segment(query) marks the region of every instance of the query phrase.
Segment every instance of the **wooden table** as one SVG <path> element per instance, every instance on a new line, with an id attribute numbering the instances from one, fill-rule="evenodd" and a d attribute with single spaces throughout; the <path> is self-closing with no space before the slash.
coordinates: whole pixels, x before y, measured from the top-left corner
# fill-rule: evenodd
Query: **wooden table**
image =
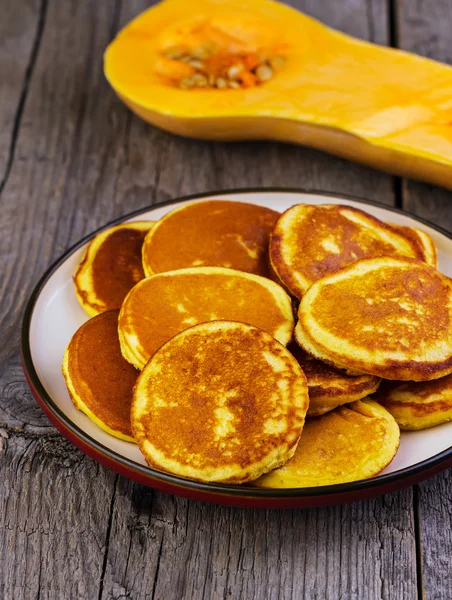
<path id="1" fill-rule="evenodd" d="M 398 206 L 452 230 L 452 193 L 390 176 L 307 149 L 274 143 L 216 144 L 180 139 L 148 126 L 128 112 L 110 90 L 102 74 L 102 51 L 120 28 L 150 3 L 144 0 L 3 0 L 0 11 L 0 399 L 0 598 L 105 599 L 311 599 L 402 600 L 418 598 L 452 599 L 451 472 L 396 494 L 361 503 L 314 510 L 263 511 L 218 507 L 169 496 L 130 482 L 96 464 L 63 439 L 37 407 L 24 380 L 19 357 L 20 327 L 24 304 L 43 270 L 74 242 L 103 223 L 135 209 L 189 193 L 246 186 L 289 186 L 343 192 Z M 361 38 L 402 48 L 451 63 L 452 10 L 450 0 L 298 0 L 291 3 L 329 24 Z"/>

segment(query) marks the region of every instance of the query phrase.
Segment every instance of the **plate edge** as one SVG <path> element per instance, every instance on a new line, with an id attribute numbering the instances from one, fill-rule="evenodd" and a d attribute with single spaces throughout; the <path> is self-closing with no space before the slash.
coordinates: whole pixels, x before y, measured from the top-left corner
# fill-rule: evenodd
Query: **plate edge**
<path id="1" fill-rule="evenodd" d="M 54 416 L 59 421 L 78 438 L 112 461 L 140 474 L 173 486 L 186 488 L 215 495 L 229 495 L 258 500 L 263 499 L 306 498 L 333 496 L 345 493 L 357 493 L 385 486 L 398 481 L 403 488 L 403 481 L 432 470 L 438 471 L 441 464 L 452 458 L 452 446 L 425 460 L 408 467 L 369 479 L 339 484 L 309 488 L 284 488 L 275 490 L 199 482 L 158 471 L 138 463 L 121 455 L 95 440 L 69 419 L 46 391 L 34 367 L 29 338 L 31 322 L 36 303 L 43 288 L 53 273 L 77 250 L 101 231 L 154 209 L 213 196 L 260 193 L 292 193 L 302 195 L 314 194 L 338 200 L 343 199 L 377 207 L 411 218 L 432 228 L 452 241 L 452 236 L 449 232 L 423 218 L 411 214 L 397 207 L 392 207 L 379 202 L 348 194 L 305 188 L 279 187 L 247 187 L 225 190 L 216 190 L 183 196 L 147 206 L 112 220 L 84 237 L 72 246 L 50 265 L 33 289 L 25 308 L 21 330 L 21 353 L 22 363 L 28 383 L 32 385 L 42 401 Z"/>

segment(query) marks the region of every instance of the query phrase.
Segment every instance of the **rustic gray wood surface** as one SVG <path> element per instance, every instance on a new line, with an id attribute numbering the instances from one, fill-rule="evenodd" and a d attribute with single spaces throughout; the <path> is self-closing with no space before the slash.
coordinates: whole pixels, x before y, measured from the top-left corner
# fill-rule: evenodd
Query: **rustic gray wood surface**
<path id="1" fill-rule="evenodd" d="M 392 600 L 421 598 L 450 600 L 452 596 L 451 475 L 449 471 L 413 488 L 370 501 L 316 510 L 263 511 L 218 507 L 157 493 L 120 477 L 93 462 L 60 436 L 36 405 L 25 382 L 19 359 L 20 324 L 25 302 L 43 270 L 73 242 L 109 220 L 138 208 L 184 194 L 231 187 L 258 186 L 296 186 L 348 193 L 402 207 L 452 230 L 452 193 L 380 173 L 312 150 L 275 143 L 215 144 L 180 139 L 150 127 L 131 115 L 112 93 L 102 75 L 102 52 L 119 28 L 151 3 L 144 0 L 1 0 L 0 5 L 0 480 L 0 598 L 5 599 L 204 599 L 320 599 Z M 452 9 L 449 0 L 342 0 L 294 0 L 290 3 L 329 24 L 361 38 L 400 47 L 451 63 Z"/>

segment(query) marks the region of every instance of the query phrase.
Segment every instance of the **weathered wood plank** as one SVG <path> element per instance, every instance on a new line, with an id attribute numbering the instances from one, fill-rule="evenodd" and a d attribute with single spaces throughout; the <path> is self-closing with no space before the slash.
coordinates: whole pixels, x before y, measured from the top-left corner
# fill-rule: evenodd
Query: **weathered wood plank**
<path id="1" fill-rule="evenodd" d="M 16 141 L 14 161 L 0 199 L 2 214 L 0 221 L 0 254 L 2 258 L 2 275 L 0 279 L 0 326 L 2 341 L 0 352 L 0 419 L 3 448 L 0 464 L 2 484 L 0 488 L 0 597 L 7 599 L 52 598 L 98 598 L 108 535 L 111 500 L 115 492 L 116 475 L 95 464 L 58 435 L 30 397 L 19 362 L 19 324 L 25 301 L 40 274 L 69 243 L 71 230 L 77 237 L 99 221 L 111 218 L 111 189 L 103 188 L 104 194 L 96 204 L 97 180 L 107 163 L 115 173 L 115 162 L 122 152 L 115 143 L 115 135 L 126 129 L 126 119 L 117 119 L 111 107 L 112 97 L 107 95 L 101 67 L 102 52 L 117 24 L 115 3 L 64 2 L 52 0 L 49 4 L 41 47 L 32 73 Z M 78 195 L 84 216 L 72 230 Z M 103 128 L 92 126 L 96 118 L 103 123 Z"/>
<path id="2" fill-rule="evenodd" d="M 19 124 L 21 109 L 26 94 L 27 80 L 32 68 L 39 45 L 42 32 L 40 26 L 40 19 L 43 9 L 43 3 L 36 0 L 23 0 L 25 1 L 4 3 L 0 21 L 0 71 L 1 75 L 0 88 L 0 190 L 3 185 L 7 170 L 12 161 L 16 131 Z"/>
<path id="3" fill-rule="evenodd" d="M 417 491 L 417 508 L 420 532 L 421 550 L 421 563 L 423 588 L 425 600 L 450 600 L 452 593 L 451 559 L 452 553 L 452 475 L 451 470 L 419 485 Z"/>
<path id="4" fill-rule="evenodd" d="M 72 599 L 81 598 L 98 598 L 112 493 L 115 488 L 116 476 L 93 462 L 57 434 L 36 437 L 25 434 L 9 436 L 4 430 L 0 430 L 0 557 L 0 597 L 4 600 L 28 600 L 32 598 Z"/>
<path id="5" fill-rule="evenodd" d="M 327 25 L 361 39 L 384 45 L 388 44 L 388 9 L 386 0 L 372 0 L 368 1 L 354 0 L 339 3 L 313 0 L 291 0 L 286 3 L 316 18 Z"/>
<path id="6" fill-rule="evenodd" d="M 120 480 L 115 501 L 103 598 L 162 598 L 166 600 L 239 598 L 256 599 L 306 599 L 343 598 L 361 600 L 388 598 L 416 599 L 412 509 L 409 496 L 404 492 L 381 499 L 339 507 L 292 511 L 263 511 L 221 507 L 166 496 L 124 480 Z"/>
<path id="7" fill-rule="evenodd" d="M 452 580 L 450 573 L 452 550 L 451 528 L 452 524 L 451 501 L 452 471 L 449 471 L 419 485 L 416 494 L 416 513 L 420 535 L 421 556 L 419 558 L 419 569 L 422 573 L 422 585 L 425 599 L 447 600 L 452 597 Z M 450 42 L 450 33 L 452 25 L 452 4 L 447 0 L 438 0 L 434 2 L 399 0 L 397 13 L 398 41 L 401 48 L 438 60 L 452 64 L 452 50 Z M 425 218 L 443 227 L 452 232 L 452 193 L 435 187 L 410 181 L 403 181 L 403 209 Z"/>

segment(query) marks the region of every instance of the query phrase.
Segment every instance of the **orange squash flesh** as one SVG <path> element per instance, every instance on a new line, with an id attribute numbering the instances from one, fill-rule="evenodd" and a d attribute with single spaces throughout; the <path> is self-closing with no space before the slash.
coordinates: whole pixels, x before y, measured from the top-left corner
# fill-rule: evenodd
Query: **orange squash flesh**
<path id="1" fill-rule="evenodd" d="M 148 122 L 179 135 L 213 140 L 270 139 L 299 143 L 317 148 L 391 172 L 429 181 L 452 189 L 452 67 L 398 50 L 381 47 L 355 39 L 329 28 L 291 8 L 270 0 L 165 0 L 138 17 L 123 29 L 107 49 L 105 56 L 105 74 L 117 94 L 131 109 Z M 179 89 L 173 81 L 188 72 L 185 64 L 165 57 L 164 49 L 177 44 L 192 48 L 208 40 L 230 53 L 269 51 L 284 54 L 285 62 L 269 81 L 243 89 Z"/>

